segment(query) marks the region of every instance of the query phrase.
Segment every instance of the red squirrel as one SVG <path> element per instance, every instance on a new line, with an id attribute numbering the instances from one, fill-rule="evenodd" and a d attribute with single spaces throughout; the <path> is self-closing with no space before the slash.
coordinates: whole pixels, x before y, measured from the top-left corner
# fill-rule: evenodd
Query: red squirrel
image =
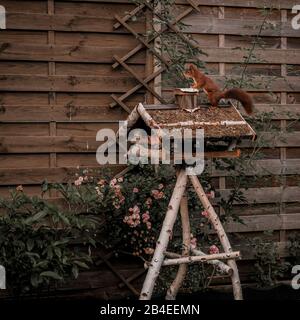
<path id="1" fill-rule="evenodd" d="M 247 114 L 251 114 L 253 111 L 253 103 L 252 99 L 250 95 L 244 91 L 238 88 L 229 89 L 222 92 L 216 83 L 199 70 L 194 64 L 190 64 L 184 74 L 186 78 L 191 78 L 195 81 L 191 88 L 202 89 L 207 95 L 210 102 L 213 107 L 217 107 L 219 102 L 222 98 L 229 99 L 234 99 L 239 101 L 242 105 L 247 113 Z"/>

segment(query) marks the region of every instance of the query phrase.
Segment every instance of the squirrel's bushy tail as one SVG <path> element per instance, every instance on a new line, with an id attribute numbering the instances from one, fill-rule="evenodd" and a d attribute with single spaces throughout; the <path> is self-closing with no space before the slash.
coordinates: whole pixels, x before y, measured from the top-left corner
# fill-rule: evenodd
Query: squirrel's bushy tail
<path id="1" fill-rule="evenodd" d="M 235 88 L 224 91 L 221 95 L 220 95 L 218 100 L 223 99 L 221 98 L 230 99 L 234 99 L 239 101 L 242 105 L 247 113 L 248 114 L 252 114 L 254 107 L 254 105 L 252 99 L 250 95 L 244 91 L 238 88 Z"/>

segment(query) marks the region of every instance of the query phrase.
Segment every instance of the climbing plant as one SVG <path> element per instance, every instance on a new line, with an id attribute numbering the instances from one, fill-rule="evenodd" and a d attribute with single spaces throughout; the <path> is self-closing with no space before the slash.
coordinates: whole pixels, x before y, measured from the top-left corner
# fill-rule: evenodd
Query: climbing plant
<path id="1" fill-rule="evenodd" d="M 176 17 L 179 13 L 175 4 L 175 0 L 155 0 L 151 1 L 143 0 L 130 0 L 137 5 L 146 5 L 145 8 L 150 8 L 153 16 L 151 22 L 152 28 L 147 29 L 145 36 L 147 40 L 155 38 L 157 39 L 155 44 L 153 44 L 153 49 L 169 61 L 169 65 L 163 76 L 163 81 L 164 85 L 186 86 L 188 82 L 183 75 L 186 63 L 193 61 L 199 67 L 204 67 L 204 64 L 200 57 L 207 54 L 201 50 L 197 42 L 192 35 L 185 34 L 185 30 L 189 26 Z M 155 65 L 160 65 L 164 64 L 158 58 Z M 135 20 L 146 12 L 137 14 L 139 15 L 131 18 Z"/>

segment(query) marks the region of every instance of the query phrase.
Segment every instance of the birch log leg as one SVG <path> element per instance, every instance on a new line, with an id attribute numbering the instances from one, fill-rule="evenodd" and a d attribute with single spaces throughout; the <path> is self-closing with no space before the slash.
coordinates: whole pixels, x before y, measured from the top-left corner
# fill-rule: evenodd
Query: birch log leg
<path id="1" fill-rule="evenodd" d="M 232 249 L 230 243 L 223 227 L 213 207 L 209 201 L 203 189 L 203 188 L 198 179 L 197 176 L 190 175 L 189 177 L 198 196 L 204 208 L 208 213 L 210 221 L 214 228 L 217 233 L 225 253 L 232 252 Z M 233 271 L 231 278 L 233 287 L 233 291 L 235 300 L 243 300 L 241 285 L 238 271 L 237 266 L 235 260 L 230 259 L 227 263 L 228 265 Z"/>
<path id="2" fill-rule="evenodd" d="M 227 265 L 223 262 L 219 260 L 211 260 L 206 263 L 216 266 L 218 270 L 221 274 L 226 275 L 232 276 L 233 272 L 233 270 Z M 194 255 L 199 256 L 203 256 L 207 255 L 205 253 L 198 249 L 191 249 L 191 251 Z"/>
<path id="3" fill-rule="evenodd" d="M 180 203 L 186 187 L 187 181 L 187 176 L 183 168 L 178 175 L 175 187 L 169 203 L 168 208 L 156 246 L 156 248 L 146 276 L 140 296 L 140 300 L 150 300 L 153 292 L 154 286 L 164 259 L 165 254 L 170 238 L 172 234 L 173 227 L 176 220 L 177 215 Z"/>
<path id="4" fill-rule="evenodd" d="M 182 198 L 180 205 L 180 210 L 182 226 L 182 233 L 183 243 L 182 256 L 189 256 L 190 248 L 190 233 L 191 235 L 190 227 L 190 223 L 188 211 L 188 202 L 186 193 L 185 193 Z M 166 300 L 175 300 L 178 292 L 180 288 L 181 287 L 185 277 L 188 269 L 188 265 L 186 264 L 181 264 L 178 269 L 177 275 L 172 283 L 169 288 L 166 295 Z"/>

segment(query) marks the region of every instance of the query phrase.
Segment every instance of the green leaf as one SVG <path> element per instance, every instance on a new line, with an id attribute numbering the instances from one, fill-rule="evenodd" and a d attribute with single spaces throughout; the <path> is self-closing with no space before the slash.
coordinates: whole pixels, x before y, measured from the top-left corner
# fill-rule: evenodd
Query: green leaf
<path id="1" fill-rule="evenodd" d="M 62 253 L 60 248 L 56 247 L 55 246 L 54 251 L 57 256 L 57 257 L 61 258 Z"/>
<path id="2" fill-rule="evenodd" d="M 75 264 L 72 268 L 72 273 L 75 279 L 77 279 L 79 272 L 78 273 L 78 268 Z"/>
<path id="3" fill-rule="evenodd" d="M 76 261 L 78 260 L 74 261 L 75 264 L 82 268 L 89 269 L 89 266 L 85 263 L 81 261 Z"/>
<path id="4" fill-rule="evenodd" d="M 39 274 L 33 274 L 32 276 L 31 274 L 30 282 L 33 287 L 38 287 L 38 286 L 42 281 L 38 275 Z"/>
<path id="5" fill-rule="evenodd" d="M 55 272 L 51 271 L 47 271 L 43 272 L 39 275 L 43 277 L 48 277 L 52 278 L 56 280 L 61 280 L 63 279 L 60 275 Z"/>
<path id="6" fill-rule="evenodd" d="M 34 246 L 34 242 L 33 239 L 28 239 L 27 242 L 26 241 L 28 251 L 31 251 L 32 250 Z"/>
<path id="7" fill-rule="evenodd" d="M 47 257 L 48 259 L 52 259 L 53 257 L 53 251 L 51 247 L 48 247 L 47 253 Z"/>
<path id="8" fill-rule="evenodd" d="M 31 223 L 39 220 L 43 218 L 47 215 L 47 212 L 43 211 L 41 211 L 36 214 L 30 217 L 25 220 L 25 223 Z"/>

